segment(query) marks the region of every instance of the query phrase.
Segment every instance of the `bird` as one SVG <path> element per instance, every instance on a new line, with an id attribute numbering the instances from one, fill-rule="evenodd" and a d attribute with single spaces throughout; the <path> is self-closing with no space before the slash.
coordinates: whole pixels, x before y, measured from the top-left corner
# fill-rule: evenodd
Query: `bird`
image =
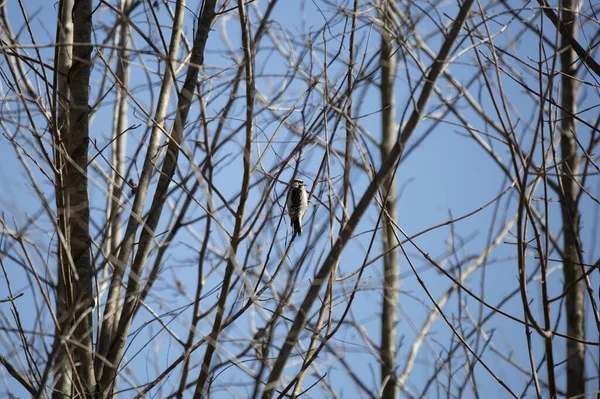
<path id="1" fill-rule="evenodd" d="M 291 225 L 295 234 L 302 235 L 302 219 L 307 209 L 307 195 L 304 182 L 300 179 L 293 179 L 290 185 L 287 201 L 287 207 Z"/>

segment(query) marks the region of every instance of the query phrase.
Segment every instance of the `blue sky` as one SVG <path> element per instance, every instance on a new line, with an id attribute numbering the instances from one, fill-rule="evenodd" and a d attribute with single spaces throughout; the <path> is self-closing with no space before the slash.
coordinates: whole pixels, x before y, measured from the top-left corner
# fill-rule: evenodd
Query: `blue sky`
<path id="1" fill-rule="evenodd" d="M 269 105 L 270 111 L 259 98 L 256 103 L 254 161 L 265 148 L 265 140 L 276 132 L 280 119 L 291 105 L 296 108 L 262 161 L 266 170 L 273 172 L 299 140 L 290 129 L 306 132 L 326 104 L 319 90 L 338 87 L 347 67 L 348 37 L 343 37 L 344 17 L 334 17 L 336 5 L 317 2 L 282 2 L 276 6 L 269 26 L 280 47 L 268 36 L 256 55 L 257 89 Z M 431 99 L 427 114 L 408 144 L 419 146 L 402 160 L 398 173 L 398 224 L 408 236 L 479 209 L 504 191 L 511 183 L 495 163 L 468 134 L 457 117 L 444 114 L 439 99 Z M 495 203 L 452 226 L 442 226 L 415 239 L 416 244 L 456 277 L 488 244 L 515 213 L 518 196 L 514 188 Z M 374 393 L 379 387 L 379 366 L 373 352 L 380 339 L 381 261 L 367 267 L 352 309 L 353 320 L 360 325 L 343 328 L 330 344 Z M 179 233 L 163 261 L 163 271 L 149 304 L 157 314 L 165 314 L 174 333 L 184 338 L 191 315 L 190 302 L 196 288 L 199 239 L 205 227 L 202 219 Z M 229 46 L 241 58 L 238 17 L 235 11 L 220 16 L 209 37 L 203 86 L 210 98 L 206 111 L 210 120 L 209 131 L 214 133 L 223 104 L 229 99 L 228 84 L 236 72 Z M 529 366 L 524 326 L 497 314 L 483 325 L 484 334 L 468 339 L 469 345 L 482 351 L 481 359 L 516 393 L 520 395 L 529 380 L 493 351 L 507 355 L 526 370 Z M 145 310 L 140 310 L 126 354 L 140 384 L 151 380 L 181 354 L 181 348 Z M 534 65 L 539 58 L 538 39 L 497 5 L 486 10 L 496 47 L 507 49 L 502 65 L 537 91 L 536 74 L 515 59 Z M 494 307 L 518 287 L 515 227 L 490 255 L 486 267 L 471 274 L 464 285 Z M 0 201 L 8 226 L 13 228 L 13 216 L 20 227 L 40 209 L 40 203 L 7 138 L 1 136 Z M 401 371 L 417 333 L 433 306 L 402 254 L 397 365 Z M 307 246 L 314 245 L 302 265 L 293 304 L 302 299 L 331 244 L 328 232 L 329 210 L 314 200 L 307 215 L 315 231 L 296 240 L 285 266 L 285 277 Z M 406 385 L 410 393 L 418 396 L 441 358 L 458 343 L 446 323 L 439 318 L 433 325 Z M 516 136 L 527 146 L 531 144 L 537 113 L 535 99 L 505 74 L 501 78 Z M 342 255 L 338 275 L 348 274 L 382 252 L 379 239 L 368 257 L 366 251 L 378 213 L 374 201 Z M 215 184 L 227 199 L 238 192 L 241 181 L 243 134 L 218 149 Z M 165 68 L 152 54 L 132 58 L 131 86 L 134 97 L 148 110 L 154 110 L 159 78 L 154 72 Z M 275 307 L 275 300 L 266 300 L 224 331 L 225 342 L 213 364 L 240 350 L 236 340 L 248 340 Z M 490 313 L 465 293 L 453 294 L 443 309 L 451 324 L 464 336 L 473 328 L 469 318 L 485 317 Z M 353 114 L 362 116 L 356 122 L 379 141 L 380 137 L 379 91 L 372 85 L 355 91 Z M 409 53 L 400 48 L 395 97 L 398 124 L 405 109 L 411 112 L 410 88 L 416 86 L 421 75 Z M 53 43 L 56 13 L 54 3 L 34 0 L 25 4 L 38 45 Z M 35 309 L 43 305 L 34 302 L 28 278 L 10 258 L 4 258 L 13 291 L 26 293 L 17 302 L 25 326 L 36 327 Z M 584 194 L 581 201 L 584 260 L 589 263 L 596 262 L 598 204 Z M 408 243 L 404 247 L 424 283 L 435 299 L 441 297 L 452 284 Z M 495 131 L 472 110 L 463 97 L 455 103 L 471 126 L 489 135 L 484 138 L 507 166 L 510 152 Z M 148 120 L 134 103 L 130 102 L 130 124 L 142 124 L 128 136 L 128 157 L 139 156 L 129 176 L 136 181 L 146 148 L 137 153 L 137 145 L 147 131 Z M 113 116 L 114 89 L 95 115 L 90 131 L 100 149 L 110 140 Z M 380 45 L 378 33 L 361 17 L 357 37 L 357 61 L 374 56 Z M 594 123 L 598 113 L 597 81 L 585 72 L 579 77 L 588 84 L 580 101 L 581 117 Z M 472 48 L 467 50 L 448 68 L 455 79 L 466 85 L 479 71 Z M 197 101 L 190 114 L 184 148 L 199 165 L 205 155 L 194 148 L 194 140 L 203 138 Z M 306 145 L 299 172 L 312 187 L 324 152 L 322 146 Z M 333 362 L 326 379 L 341 397 L 351 397 L 357 392 L 339 362 Z M 242 366 L 225 369 L 215 381 L 244 398 L 248 388 L 233 383 L 249 381 Z M 42 249 L 57 244 L 46 215 L 36 216 L 29 234 Z M 90 186 L 92 214 L 100 224 L 106 200 L 106 187 L 100 174 L 92 170 L 89 175 L 99 184 Z M 428 46 L 436 51 L 443 39 L 430 18 L 424 17 L 413 34 L 428 38 Z M 94 14 L 96 43 L 101 43 L 115 16 L 103 6 Z M 474 370 L 477 384 L 501 398 L 508 395 L 480 364 Z M 224 267 L 206 276 L 202 309 L 207 310 L 218 296 L 210 291 L 219 286 Z M 499 121 L 488 93 L 479 80 L 470 87 L 471 94 L 480 102 L 492 120 Z M 22 44 L 29 42 L 16 1 L 8 0 L 9 19 Z M 243 83 L 236 95 L 241 96 L 225 124 L 230 132 L 241 126 L 245 108 Z M 369 182 L 366 174 L 356 166 L 351 170 L 353 195 L 357 203 Z M 355 279 L 350 279 L 336 286 L 337 305 L 333 315 L 339 318 Z M 147 23 L 144 4 L 131 17 L 161 48 L 155 26 Z M 556 194 L 549 203 L 550 228 L 560 240 L 560 205 Z M 456 14 L 456 4 L 447 2 L 430 15 L 448 26 Z M 533 314 L 542 321 L 539 278 L 528 286 Z M 526 8 L 519 16 L 544 29 L 547 38 L 554 39 L 554 28 Z M 552 298 L 561 292 L 563 275 L 556 261 L 548 280 Z M 221 261 L 216 254 L 227 249 L 216 226 L 210 243 L 216 250 L 206 263 L 217 266 Z M 340 59 L 328 69 L 328 83 L 322 74 L 324 40 L 330 60 L 344 39 Z M 445 366 L 463 380 L 466 349 L 458 348 L 460 354 Z M 517 294 L 503 305 L 501 310 L 523 319 L 523 306 Z M 330 175 L 339 196 L 344 165 L 332 158 Z M 247 215 L 252 218 L 265 185 L 260 183 L 251 189 Z M 192 37 L 197 6 L 190 3 L 184 25 L 188 40 Z M 322 141 L 333 134 L 335 118 L 330 118 L 326 128 L 319 122 L 313 132 Z M 53 273 L 54 262 L 46 261 L 43 251 L 34 257 L 40 274 Z M 4 80 L 1 113 L 17 107 Z M 98 60 L 91 83 L 92 100 L 99 96 L 101 64 Z M 278 230 L 274 255 L 280 255 L 289 237 L 289 229 Z M 319 76 L 319 84 L 305 100 L 294 106 L 307 89 L 306 76 Z M 177 369 L 163 387 L 152 392 L 160 398 L 179 382 Z M 375 168 L 380 164 L 379 152 L 364 134 L 359 143 L 372 153 Z M 28 160 L 49 201 L 53 203 L 52 187 Z M 255 7 L 264 12 L 267 3 L 261 0 L 248 7 L 254 31 L 258 20 Z M 23 125 L 19 129 L 7 119 L 10 132 L 23 141 L 32 138 Z M 275 189 L 280 196 L 293 172 L 293 165 L 287 167 Z M 565 359 L 564 339 L 555 338 L 554 345 L 556 363 Z M 444 78 L 437 85 L 448 99 L 459 95 Z M 0 354 L 10 355 L 15 336 L 0 339 Z M 543 341 L 534 335 L 533 352 L 537 363 L 543 358 Z M 249 264 L 261 265 L 267 250 L 252 249 Z M 345 137 L 342 123 L 335 133 L 334 148 L 342 151 Z M 588 301 L 588 339 L 598 341 Z M 593 377 L 598 355 L 595 346 L 588 355 L 589 372 Z M 488 61 L 486 71 L 499 101 L 495 70 Z M 586 187 L 597 198 L 599 191 L 598 176 L 591 176 Z M 327 204 L 327 182 L 319 181 L 315 193 Z M 258 241 L 267 248 L 275 232 L 264 229 Z M 533 274 L 538 264 L 533 249 L 528 254 L 528 272 Z M 445 373 L 438 383 L 425 396 L 435 396 L 449 378 Z M 211 331 L 210 318 L 199 323 L 199 337 Z M 223 211 L 218 217 L 231 232 L 234 220 Z M 556 367 L 560 389 L 564 387 L 565 363 Z M 164 5 L 157 9 L 163 27 L 170 23 Z M 315 49 L 311 57 L 301 52 L 310 36 Z M 205 214 L 199 206 L 192 204 L 188 220 Z M 281 344 L 289 324 L 280 324 L 275 331 Z M 53 47 L 40 49 L 45 62 L 52 62 Z M 580 138 L 586 144 L 592 131 L 580 124 Z M 292 70 L 290 59 L 298 64 L 296 79 L 285 79 Z M 149 48 L 137 34 L 131 48 Z M 180 158 L 180 174 L 190 170 L 189 160 Z M 169 214 L 162 217 L 159 232 L 169 229 Z M 4 372 L 3 377 L 15 393 L 23 393 Z M 422 15 L 417 7 L 430 7 L 423 1 L 410 8 L 415 16 Z M 552 303 L 552 313 L 556 321 L 562 301 Z M 271 178 L 258 169 L 252 182 Z M 1 314 L 10 325 L 10 312 L 4 303 Z M 232 393 L 215 389 L 214 397 L 230 397 Z M 0 297 L 7 297 L 4 277 L 0 282 Z M 36 116 L 38 132 L 46 128 L 42 117 Z M 596 272 L 589 275 L 595 291 L 599 282 Z M 421 62 L 428 68 L 432 61 L 420 51 Z M 286 84 L 287 92 L 281 99 L 273 95 Z M 96 166 L 106 172 L 109 166 L 99 157 Z M 195 198 L 204 205 L 207 198 L 200 189 Z M 203 355 L 203 347 L 193 357 L 196 367 Z M 319 386 L 312 395 L 326 395 L 327 389 Z M 244 242 L 238 260 L 246 256 L 248 242 Z M 480 44 L 476 49 L 489 56 L 489 47 Z M 298 366 L 298 356 L 290 359 L 291 371 Z M 304 385 L 308 387 L 317 380 L 310 374 Z M 232 307 L 237 299 L 235 291 L 227 301 Z M 278 259 L 271 259 L 267 269 L 272 272 Z M 41 323 L 52 326 L 47 311 Z M 181 284 L 188 297 L 181 296 L 176 284 Z M 293 310 L 286 308 L 283 316 L 293 318 Z M 155 85 L 153 98 L 148 89 L 148 81 Z M 564 313 L 559 322 L 559 331 L 564 331 Z M 546 379 L 545 366 L 539 371 L 541 380 Z M 35 160 L 34 144 L 26 144 Z M 541 164 L 539 147 L 533 158 Z M 301 337 L 305 348 L 311 335 Z M 541 184 L 533 197 L 542 197 Z M 471 46 L 469 40 L 464 40 L 461 49 Z M 182 85 L 185 67 L 177 78 Z M 587 389 L 595 389 L 598 383 L 593 380 Z M 463 395 L 471 397 L 474 393 L 468 388 Z M 542 200 L 535 207 L 543 213 Z M 320 31 L 326 17 L 328 28 Z M 156 256 L 152 251 L 148 269 Z M 282 210 L 275 205 L 275 218 Z M 426 132 L 441 117 L 431 133 Z M 324 351 L 324 360 L 334 355 Z M 536 393 L 530 386 L 527 397 Z M 511 22 L 504 32 L 501 24 Z M 454 382 L 452 393 L 460 390 Z M 361 4 L 366 14 L 370 6 Z M 482 337 L 491 336 L 489 344 Z"/>

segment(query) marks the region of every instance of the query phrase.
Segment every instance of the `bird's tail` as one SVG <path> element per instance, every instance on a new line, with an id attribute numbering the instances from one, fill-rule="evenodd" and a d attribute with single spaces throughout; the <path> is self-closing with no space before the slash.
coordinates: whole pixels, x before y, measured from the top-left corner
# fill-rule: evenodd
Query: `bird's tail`
<path id="1" fill-rule="evenodd" d="M 302 226 L 300 222 L 299 218 L 295 218 L 292 222 L 293 227 L 296 234 L 300 235 L 302 234 Z"/>

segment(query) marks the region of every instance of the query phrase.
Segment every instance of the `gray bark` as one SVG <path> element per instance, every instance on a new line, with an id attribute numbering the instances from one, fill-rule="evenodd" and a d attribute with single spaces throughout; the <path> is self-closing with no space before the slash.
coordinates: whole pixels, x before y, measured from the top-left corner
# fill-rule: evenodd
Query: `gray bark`
<path id="1" fill-rule="evenodd" d="M 580 339 L 585 339 L 584 294 L 584 284 L 580 262 L 581 258 L 579 237 L 580 233 L 580 215 L 577 198 L 578 194 L 578 185 L 576 181 L 581 159 L 577 156 L 576 125 L 575 115 L 577 111 L 576 103 L 578 90 L 577 82 L 574 78 L 576 74 L 576 54 L 565 37 L 561 36 L 561 45 L 562 51 L 560 56 L 562 76 L 561 99 L 561 141 L 560 146 L 562 162 L 560 179 L 563 192 L 561 205 L 563 228 L 564 258 L 564 286 L 568 290 L 565 300 L 567 331 L 567 335 Z M 567 340 L 567 398 L 585 393 L 585 348 L 583 343 L 572 340 Z M 574 38 L 577 32 L 575 17 L 577 2 L 573 0 L 561 0 L 562 20 L 570 36 Z"/>
<path id="2" fill-rule="evenodd" d="M 385 254 L 383 265 L 383 287 L 381 343 L 380 353 L 381 357 L 381 381 L 383 388 L 382 399 L 394 399 L 398 397 L 398 387 L 396 375 L 396 343 L 398 316 L 399 274 L 398 249 L 394 249 L 398 243 L 395 235 L 393 222 L 397 221 L 396 196 L 397 187 L 394 177 L 390 174 L 384 179 L 381 187 L 382 193 L 387 194 L 383 218 L 384 224 L 382 234 L 383 250 Z M 395 143 L 396 137 L 394 93 L 394 86 L 396 67 L 396 58 L 392 49 L 393 40 L 385 29 L 382 29 L 380 62 L 381 66 L 381 103 L 382 143 L 381 148 L 382 160 L 390 154 Z M 384 3 L 382 7 L 382 19 L 385 28 L 389 25 L 387 18 L 391 18 Z"/>
<path id="3" fill-rule="evenodd" d="M 72 57 L 72 46 L 64 45 L 56 47 L 56 72 L 54 77 L 57 89 L 55 96 L 56 118 L 53 137 L 54 153 L 54 159 L 56 171 L 56 199 L 58 231 L 63 238 L 67 235 L 66 219 L 64 210 L 68 202 L 64 181 L 65 165 L 64 148 L 62 144 L 62 137 L 70 131 L 69 124 L 69 105 L 70 99 L 68 78 Z M 58 247 L 56 313 L 59 324 L 55 329 L 55 339 L 53 353 L 55 361 L 54 368 L 54 384 L 52 396 L 55 399 L 70 397 L 72 392 L 72 368 L 69 360 L 68 346 L 62 342 L 63 333 L 69 330 L 68 304 L 70 303 L 71 275 L 66 248 L 63 240 L 58 240 Z M 57 26 L 57 38 L 60 43 L 66 44 L 73 42 L 73 31 L 72 14 L 73 0 L 62 0 L 59 4 L 59 20 Z"/>
<path id="4" fill-rule="evenodd" d="M 125 184 L 125 168 L 127 141 L 126 133 L 128 121 L 128 97 L 130 69 L 128 48 L 130 32 L 128 19 L 124 18 L 120 21 L 118 41 L 119 46 L 116 69 L 117 86 L 118 86 L 114 113 L 115 117 L 112 134 L 112 151 L 110 185 L 108 191 L 107 222 L 107 233 L 108 237 L 106 251 L 113 258 L 117 258 L 119 245 L 122 239 L 122 212 L 121 199 Z M 120 315 L 119 309 L 115 308 L 104 321 L 110 325 L 115 325 Z M 100 378 L 103 367 L 101 355 L 95 358 L 95 367 L 97 378 Z M 121 0 L 121 11 L 126 14 L 131 7 L 131 0 Z M 120 295 L 120 285 L 115 285 L 113 294 L 117 299 Z M 104 275 L 109 275 L 111 269 L 104 269 Z"/>
<path id="5" fill-rule="evenodd" d="M 176 5 L 176 9 L 168 54 L 169 59 L 165 67 L 165 74 L 162 82 L 154 119 L 154 123 L 136 193 L 123 239 L 117 256 L 113 257 L 113 276 L 110 284 L 103 315 L 103 322 L 98 343 L 98 353 L 105 358 L 111 348 L 110 346 L 118 327 L 118 319 L 116 315 L 118 311 L 122 280 L 133 249 L 136 235 L 138 228 L 142 222 L 142 214 L 150 182 L 155 170 L 155 161 L 161 140 L 165 130 L 164 125 L 173 83 L 175 63 L 178 55 L 185 7 L 185 0 L 179 0 Z M 99 380 L 103 373 L 104 363 L 99 363 L 97 372 Z"/>
<path id="6" fill-rule="evenodd" d="M 171 133 L 164 161 L 145 227 L 140 236 L 138 247 L 131 269 L 127 285 L 125 303 L 107 355 L 108 363 L 118 365 L 121 359 L 134 314 L 139 302 L 141 278 L 154 237 L 154 232 L 158 225 L 167 197 L 168 189 L 177 166 L 180 145 L 183 138 L 183 131 L 191 105 L 200 69 L 204 62 L 204 50 L 215 14 L 216 0 L 211 0 L 204 4 L 202 16 L 200 18 L 185 82 L 179 94 L 176 117 Z M 110 396 L 113 389 L 113 383 L 118 371 L 118 366 L 108 371 L 105 365 L 100 384 L 100 391 L 104 397 Z M 126 261 L 121 259 L 122 249 L 120 255 L 120 261 Z"/>
<path id="7" fill-rule="evenodd" d="M 87 171 L 89 136 L 89 86 L 91 67 L 91 52 L 92 0 L 78 0 L 73 7 L 73 62 L 68 75 L 70 90 L 69 130 L 65 138 L 67 152 L 66 171 L 66 185 L 69 203 L 66 209 L 69 230 L 68 239 L 70 250 L 70 261 L 73 262 L 75 272 L 73 286 L 73 321 L 75 325 L 75 339 L 77 343 L 72 350 L 75 355 L 77 388 L 79 394 L 90 398 L 95 389 L 95 378 L 93 366 L 92 327 L 93 294 L 92 283 L 93 274 L 90 251 L 89 219 L 90 215 L 89 204 Z"/>

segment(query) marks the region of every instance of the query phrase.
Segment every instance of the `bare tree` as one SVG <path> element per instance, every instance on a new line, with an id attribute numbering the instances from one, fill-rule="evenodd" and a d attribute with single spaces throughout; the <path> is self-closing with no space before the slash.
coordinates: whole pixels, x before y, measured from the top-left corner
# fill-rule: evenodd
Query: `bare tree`
<path id="1" fill-rule="evenodd" d="M 389 1 L 303 2 L 206 0 L 200 3 L 137 0 L 44 2 L 9 0 L 0 5 L 0 131 L 0 203 L 0 362 L 1 394 L 16 397 L 286 397 L 487 397 L 491 391 L 507 397 L 582 397 L 598 394 L 600 314 L 597 308 L 600 170 L 598 166 L 599 6 L 568 1 L 522 5 L 502 0 L 422 3 Z M 293 234 L 285 205 L 291 179 L 303 179 L 309 196 L 301 235 Z"/>
<path id="2" fill-rule="evenodd" d="M 564 35 L 560 40 L 561 97 L 560 152 L 561 160 L 559 170 L 559 178 L 563 230 L 564 260 L 564 280 L 567 334 L 580 340 L 585 339 L 584 290 L 584 277 L 583 258 L 581 254 L 580 232 L 579 189 L 578 177 L 580 170 L 580 159 L 577 146 L 577 83 L 575 79 L 577 72 L 577 56 Z M 567 340 L 567 397 L 585 395 L 585 346 L 581 341 Z M 577 33 L 576 12 L 577 3 L 573 1 L 561 1 L 561 18 L 566 29 L 565 35 L 575 38 Z"/>
<path id="3" fill-rule="evenodd" d="M 395 174 L 388 175 L 384 180 L 381 189 L 385 196 L 382 202 L 385 204 L 384 225 L 382 236 L 383 250 L 385 255 L 383 259 L 383 282 L 382 301 L 381 374 L 383 391 L 382 398 L 391 399 L 398 397 L 398 385 L 396 381 L 396 355 L 398 314 L 399 280 L 399 259 L 398 242 L 394 226 L 397 220 L 397 188 Z M 394 51 L 393 40 L 394 24 L 389 21 L 395 17 L 390 8 L 383 1 L 380 14 L 382 23 L 381 32 L 381 90 L 382 158 L 385 159 L 391 152 L 394 146 L 396 131 L 395 93 L 394 88 L 396 72 L 396 55 Z"/>

